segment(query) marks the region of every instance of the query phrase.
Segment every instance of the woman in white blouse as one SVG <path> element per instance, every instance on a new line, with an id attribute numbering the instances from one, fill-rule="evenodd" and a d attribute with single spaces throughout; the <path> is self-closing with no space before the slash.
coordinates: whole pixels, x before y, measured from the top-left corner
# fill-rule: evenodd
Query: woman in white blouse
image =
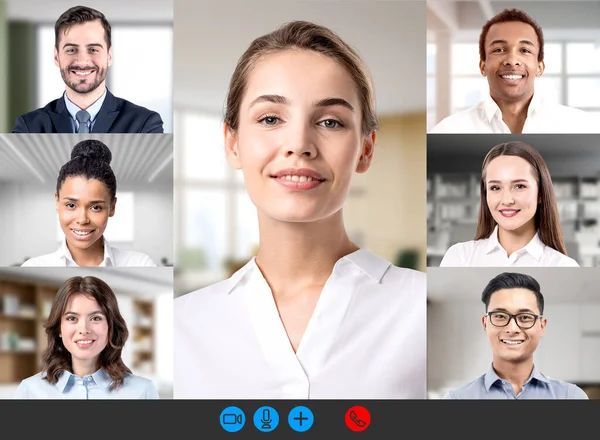
<path id="1" fill-rule="evenodd" d="M 59 171 L 55 195 L 56 205 L 60 226 L 66 237 L 56 252 L 29 259 L 21 266 L 156 266 L 149 256 L 142 253 L 111 247 L 103 235 L 108 223 L 108 219 L 114 215 L 117 201 L 116 192 L 117 183 L 116 178 L 110 166 L 112 155 L 108 147 L 101 141 L 90 139 L 79 142 L 72 150 L 70 159 Z"/>
<path id="2" fill-rule="evenodd" d="M 578 263 L 567 255 L 560 224 L 552 180 L 546 164 L 540 153 L 527 143 L 520 141 L 513 141 L 497 145 L 490 150 L 483 161 L 480 188 L 480 204 L 477 229 L 474 240 L 453 245 L 447 251 L 440 266 L 514 266 L 579 267 Z"/>
<path id="3" fill-rule="evenodd" d="M 230 82 L 225 119 L 225 153 L 231 167 L 242 170 L 249 197 L 257 208 L 260 238 L 258 254 L 229 279 L 175 299 L 174 398 L 207 398 L 308 399 L 321 398 L 426 399 L 426 292 L 425 273 L 398 267 L 351 242 L 344 227 L 342 209 L 354 173 L 366 173 L 372 160 L 378 121 L 374 111 L 374 93 L 368 71 L 357 53 L 329 29 L 309 22 L 292 22 L 254 41 L 240 59 Z"/>

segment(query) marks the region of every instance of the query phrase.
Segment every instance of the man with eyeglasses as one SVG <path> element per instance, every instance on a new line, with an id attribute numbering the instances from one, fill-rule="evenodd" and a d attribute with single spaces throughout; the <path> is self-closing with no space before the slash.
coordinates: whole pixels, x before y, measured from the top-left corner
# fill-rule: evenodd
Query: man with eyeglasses
<path id="1" fill-rule="evenodd" d="M 485 305 L 486 312 L 481 320 L 493 352 L 492 364 L 487 372 L 475 380 L 447 393 L 444 399 L 589 399 L 584 391 L 574 384 L 547 377 L 538 370 L 534 364 L 533 355 L 545 330 L 547 320 L 543 317 L 544 299 L 538 282 L 531 276 L 519 273 L 502 273 L 491 280 L 482 293 L 482 301 Z"/>

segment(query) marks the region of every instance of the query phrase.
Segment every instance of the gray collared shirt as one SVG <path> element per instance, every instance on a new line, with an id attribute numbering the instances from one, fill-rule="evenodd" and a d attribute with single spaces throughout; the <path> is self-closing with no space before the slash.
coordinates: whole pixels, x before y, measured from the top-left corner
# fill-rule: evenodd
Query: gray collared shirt
<path id="1" fill-rule="evenodd" d="M 79 108 L 77 105 L 70 101 L 65 91 L 63 95 L 66 107 L 71 117 L 71 125 L 74 133 L 78 133 L 79 123 L 76 118 L 77 112 L 84 109 Z M 90 114 L 90 118 L 89 123 L 90 124 L 89 131 L 91 132 L 95 124 L 96 118 L 105 99 L 107 93 L 105 88 L 103 95 L 95 102 L 89 107 L 85 110 Z"/>
<path id="2" fill-rule="evenodd" d="M 487 373 L 457 389 L 449 391 L 444 397 L 444 399 L 588 399 L 588 397 L 582 389 L 575 385 L 564 381 L 549 378 L 541 373 L 534 365 L 532 373 L 521 389 L 520 393 L 516 395 L 511 384 L 507 381 L 500 378 L 491 365 Z"/>

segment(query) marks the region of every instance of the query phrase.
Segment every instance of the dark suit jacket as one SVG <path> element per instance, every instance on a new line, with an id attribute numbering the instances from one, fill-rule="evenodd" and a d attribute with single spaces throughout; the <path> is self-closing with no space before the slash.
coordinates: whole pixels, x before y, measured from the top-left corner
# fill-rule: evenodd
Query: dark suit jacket
<path id="1" fill-rule="evenodd" d="M 163 133 L 163 122 L 159 114 L 120 98 L 115 97 L 111 92 L 107 90 L 106 97 L 93 125 L 92 133 Z M 15 126 L 11 133 L 72 133 L 71 117 L 66 107 L 63 97 L 51 102 L 44 107 L 25 114 L 17 118 Z"/>

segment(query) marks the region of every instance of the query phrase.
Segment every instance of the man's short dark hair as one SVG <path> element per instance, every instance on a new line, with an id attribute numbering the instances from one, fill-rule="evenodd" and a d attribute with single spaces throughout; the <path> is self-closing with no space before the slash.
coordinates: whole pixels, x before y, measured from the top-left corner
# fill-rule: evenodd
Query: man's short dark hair
<path id="1" fill-rule="evenodd" d="M 542 30 L 535 20 L 532 19 L 529 15 L 522 11 L 517 9 L 505 9 L 500 13 L 488 20 L 482 29 L 479 40 L 479 52 L 481 61 L 486 61 L 485 44 L 485 40 L 491 26 L 498 23 L 511 22 L 522 22 L 531 26 L 532 26 L 537 36 L 539 45 L 538 62 L 544 61 L 544 39 Z"/>
<path id="2" fill-rule="evenodd" d="M 75 6 L 64 12 L 58 19 L 55 24 L 55 45 L 58 50 L 58 46 L 61 32 L 67 32 L 71 26 L 88 22 L 99 20 L 104 29 L 105 36 L 105 40 L 107 44 L 107 51 L 111 46 L 111 26 L 102 12 L 96 10 L 85 6 Z"/>
<path id="3" fill-rule="evenodd" d="M 485 311 L 487 312 L 492 294 L 499 290 L 506 289 L 512 289 L 517 288 L 526 289 L 532 292 L 536 297 L 539 314 L 542 315 L 544 310 L 544 298 L 541 292 L 539 283 L 532 277 L 525 274 L 504 272 L 491 280 L 484 289 L 481 298 L 482 301 L 485 305 Z"/>

